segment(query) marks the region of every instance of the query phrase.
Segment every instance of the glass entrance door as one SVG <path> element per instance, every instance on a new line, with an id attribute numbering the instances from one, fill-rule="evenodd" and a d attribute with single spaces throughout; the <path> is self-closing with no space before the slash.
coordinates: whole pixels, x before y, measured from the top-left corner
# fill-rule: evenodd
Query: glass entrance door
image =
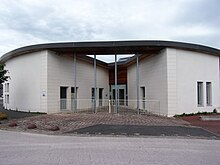
<path id="1" fill-rule="evenodd" d="M 99 106 L 103 106 L 103 88 L 99 88 Z"/>
<path id="2" fill-rule="evenodd" d="M 124 89 L 119 89 L 119 105 L 124 105 L 125 103 L 125 93 Z"/>
<path id="3" fill-rule="evenodd" d="M 77 93 L 78 87 L 76 87 L 76 92 L 74 87 L 71 87 L 71 110 L 76 110 L 77 108 Z"/>
<path id="4" fill-rule="evenodd" d="M 119 84 L 121 85 L 117 85 L 118 90 L 117 95 L 118 100 L 116 101 L 118 101 L 118 105 L 126 105 L 126 94 L 127 96 L 126 84 Z M 115 103 L 115 94 L 116 90 L 115 89 L 115 85 L 111 85 L 111 99 L 113 99 L 113 103 Z"/>
<path id="5" fill-rule="evenodd" d="M 63 110 L 67 109 L 67 88 L 69 87 L 60 87 L 60 109 Z"/>

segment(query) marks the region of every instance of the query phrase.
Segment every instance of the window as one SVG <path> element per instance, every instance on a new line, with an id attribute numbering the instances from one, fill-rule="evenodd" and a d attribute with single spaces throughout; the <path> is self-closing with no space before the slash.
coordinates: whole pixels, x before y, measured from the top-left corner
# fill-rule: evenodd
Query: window
<path id="1" fill-rule="evenodd" d="M 9 92 L 9 83 L 7 83 L 7 92 Z"/>
<path id="2" fill-rule="evenodd" d="M 9 104 L 9 95 L 7 93 L 5 96 L 5 103 L 8 104 Z"/>
<path id="3" fill-rule="evenodd" d="M 75 91 L 75 87 L 71 87 L 71 99 L 77 99 L 77 95 L 78 87 L 76 87 L 76 93 Z"/>
<path id="4" fill-rule="evenodd" d="M 5 83 L 5 92 L 9 92 L 9 83 Z"/>
<path id="5" fill-rule="evenodd" d="M 92 99 L 95 99 L 95 90 L 94 89 L 96 88 L 91 88 L 91 95 Z M 96 96 L 97 94 L 97 87 L 96 89 Z"/>
<path id="6" fill-rule="evenodd" d="M 69 87 L 60 87 L 60 99 L 67 99 L 67 88 Z"/>
<path id="7" fill-rule="evenodd" d="M 67 91 L 68 87 L 62 87 L 61 85 L 60 90 L 60 109 L 63 110 L 67 109 Z"/>
<path id="8" fill-rule="evenodd" d="M 211 106 L 212 104 L 212 86 L 211 82 L 206 82 L 206 102 L 207 106 Z"/>
<path id="9" fill-rule="evenodd" d="M 75 113 L 77 110 L 77 97 L 78 87 L 74 88 L 76 87 L 71 87 L 71 110 L 74 110 Z"/>
<path id="10" fill-rule="evenodd" d="M 103 88 L 99 88 L 99 106 L 103 106 L 103 91 L 104 89 Z"/>
<path id="11" fill-rule="evenodd" d="M 203 82 L 197 82 L 197 102 L 198 106 L 203 106 Z"/>

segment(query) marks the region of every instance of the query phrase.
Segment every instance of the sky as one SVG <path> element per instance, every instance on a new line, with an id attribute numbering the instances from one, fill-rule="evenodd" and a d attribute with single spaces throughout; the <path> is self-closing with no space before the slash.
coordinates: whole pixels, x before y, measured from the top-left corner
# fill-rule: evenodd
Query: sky
<path id="1" fill-rule="evenodd" d="M 220 0 L 41 0 L 1 0 L 0 7 L 0 56 L 14 49 L 25 46 L 42 43 L 61 42 L 93 41 L 130 40 L 166 40 L 193 43 L 209 46 L 220 49 Z M 112 56 L 98 56 L 99 59 L 110 62 L 115 58 Z"/>

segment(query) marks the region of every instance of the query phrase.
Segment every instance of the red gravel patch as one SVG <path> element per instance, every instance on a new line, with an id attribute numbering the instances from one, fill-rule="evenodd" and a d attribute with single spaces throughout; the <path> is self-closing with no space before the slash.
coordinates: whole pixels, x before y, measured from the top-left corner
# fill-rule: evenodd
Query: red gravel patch
<path id="1" fill-rule="evenodd" d="M 220 137 L 220 121 L 205 121 L 200 119 L 200 116 L 190 116 L 186 117 L 184 117 L 180 118 L 190 123 L 190 125 L 194 126 L 198 126 L 210 131 L 214 133 L 219 135 Z M 219 113 L 218 116 L 220 116 Z"/>

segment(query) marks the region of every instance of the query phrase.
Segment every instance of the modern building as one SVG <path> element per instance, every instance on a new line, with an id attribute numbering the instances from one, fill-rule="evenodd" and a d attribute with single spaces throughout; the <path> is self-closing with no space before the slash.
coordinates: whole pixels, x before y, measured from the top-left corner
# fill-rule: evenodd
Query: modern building
<path id="1" fill-rule="evenodd" d="M 121 110 L 126 111 L 133 111 L 137 113 L 146 111 L 162 115 L 171 116 L 177 114 L 207 111 L 212 111 L 220 106 L 219 58 L 220 54 L 220 50 L 205 46 L 187 43 L 167 41 L 152 41 L 120 41 L 98 42 L 78 42 L 56 43 L 33 45 L 19 48 L 3 55 L 0 60 L 7 65 L 4 67 L 8 70 L 9 80 L 3 84 L 4 90 L 3 89 L 4 107 L 7 109 L 23 111 L 54 113 L 62 111 L 70 111 L 77 112 L 86 110 L 96 112 L 99 110 L 106 110 L 117 113 Z M 115 55 L 115 62 L 111 63 L 107 63 L 96 59 L 97 55 Z M 122 55 L 125 54 L 133 54 L 134 56 L 127 58 L 117 59 L 117 55 Z M 94 55 L 94 58 L 89 57 L 88 55 Z"/>

